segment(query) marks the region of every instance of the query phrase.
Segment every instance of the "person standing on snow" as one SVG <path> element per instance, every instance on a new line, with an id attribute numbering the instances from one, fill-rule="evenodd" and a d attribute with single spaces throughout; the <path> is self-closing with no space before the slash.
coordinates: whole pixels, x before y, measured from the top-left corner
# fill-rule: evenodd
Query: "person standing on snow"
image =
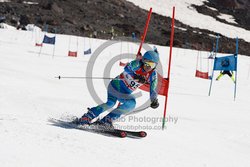
<path id="1" fill-rule="evenodd" d="M 234 83 L 235 81 L 233 74 L 233 70 L 232 72 L 227 70 L 223 70 L 225 71 L 220 71 L 220 73 L 218 77 L 216 79 L 217 81 L 223 76 L 226 74 L 231 78 Z"/>
<path id="2" fill-rule="evenodd" d="M 113 127 L 112 122 L 120 117 L 125 114 L 132 111 L 136 105 L 135 96 L 131 93 L 143 84 L 150 83 L 150 93 L 151 107 L 155 109 L 159 106 L 157 95 L 158 95 L 157 88 L 158 81 L 157 76 L 156 67 L 159 61 L 159 55 L 156 48 L 151 51 L 147 51 L 143 56 L 141 60 L 134 60 L 129 63 L 125 66 L 124 71 L 110 82 L 107 91 L 108 96 L 107 98 L 107 102 L 92 108 L 88 108 L 88 112 L 83 115 L 82 117 L 77 120 L 78 124 L 83 125 L 90 125 L 93 119 L 98 117 L 102 113 L 107 110 L 113 107 L 116 103 L 118 101 L 122 104 L 120 105 L 103 118 L 95 122 L 100 125 L 104 125 L 109 127 Z"/>

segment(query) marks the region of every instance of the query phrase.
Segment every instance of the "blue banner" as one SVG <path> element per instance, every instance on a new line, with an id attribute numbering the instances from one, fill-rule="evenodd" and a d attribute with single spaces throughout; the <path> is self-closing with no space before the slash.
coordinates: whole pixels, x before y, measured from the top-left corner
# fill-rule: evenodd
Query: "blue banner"
<path id="1" fill-rule="evenodd" d="M 49 37 L 45 35 L 44 36 L 43 43 L 50 44 L 54 45 L 55 43 L 55 37 Z"/>
<path id="2" fill-rule="evenodd" d="M 87 49 L 89 50 L 84 51 L 84 55 L 91 54 L 91 48 Z"/>
<path id="3" fill-rule="evenodd" d="M 237 58 L 237 54 L 232 55 L 223 57 L 215 57 L 214 68 L 214 70 L 227 71 L 236 71 Z"/>

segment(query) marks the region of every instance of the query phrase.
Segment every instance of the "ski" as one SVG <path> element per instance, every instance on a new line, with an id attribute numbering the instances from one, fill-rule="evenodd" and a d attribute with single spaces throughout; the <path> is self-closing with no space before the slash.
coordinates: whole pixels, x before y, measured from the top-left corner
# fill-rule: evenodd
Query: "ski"
<path id="1" fill-rule="evenodd" d="M 125 132 L 127 135 L 127 137 L 136 138 L 143 138 L 147 136 L 147 133 L 144 131 L 130 131 L 126 130 L 114 129 L 117 131 Z"/>
<path id="2" fill-rule="evenodd" d="M 117 135 L 120 135 L 120 137 L 123 136 L 125 136 L 125 133 L 127 137 L 134 138 L 142 138 L 147 136 L 147 133 L 144 131 L 130 131 L 126 130 L 118 129 L 114 127 L 111 128 L 103 125 L 99 125 L 94 122 L 94 123 L 89 126 L 93 126 L 91 125 L 96 126 L 97 126 L 98 129 L 105 129 L 103 130 L 107 133 L 113 133 Z"/>
<path id="3" fill-rule="evenodd" d="M 105 136 L 114 137 L 124 138 L 128 135 L 127 134 L 126 132 L 114 129 L 109 129 L 101 128 L 95 125 L 92 125 L 82 126 L 78 124 L 77 124 L 73 121 L 64 120 L 52 118 L 50 118 L 49 121 L 50 122 L 55 126 L 66 128 L 69 128 L 81 130 L 88 132 L 94 133 L 96 134 L 100 134 Z"/>
<path id="4" fill-rule="evenodd" d="M 126 132 L 128 136 L 138 138 L 143 138 L 147 136 L 147 133 L 144 131 L 124 131 Z"/>
<path id="5" fill-rule="evenodd" d="M 50 118 L 49 121 L 50 122 L 55 126 L 66 128 L 70 129 L 69 128 L 81 130 L 88 132 L 99 134 L 111 137 L 116 137 L 123 138 L 127 137 L 134 138 L 143 138 L 147 136 L 147 133 L 144 131 L 131 131 L 112 128 L 108 128 L 101 126 L 100 126 L 93 124 L 85 126 L 82 126 L 71 120 L 64 120 L 52 118 Z"/>
<path id="6" fill-rule="evenodd" d="M 122 137 L 123 139 L 123 137 L 138 138 L 143 138 L 147 136 L 147 133 L 144 131 L 131 131 L 119 129 L 113 128 L 109 129 L 111 128 L 107 128 L 100 126 L 99 128 L 97 125 L 97 128 L 101 130 L 103 129 L 103 133 L 108 133 L 114 135 L 118 137 Z"/>
<path id="7" fill-rule="evenodd" d="M 113 129 L 109 129 L 107 130 L 103 130 L 102 133 L 109 134 L 113 136 L 114 136 L 118 137 L 123 138 L 127 137 L 127 132 L 121 130 Z"/>

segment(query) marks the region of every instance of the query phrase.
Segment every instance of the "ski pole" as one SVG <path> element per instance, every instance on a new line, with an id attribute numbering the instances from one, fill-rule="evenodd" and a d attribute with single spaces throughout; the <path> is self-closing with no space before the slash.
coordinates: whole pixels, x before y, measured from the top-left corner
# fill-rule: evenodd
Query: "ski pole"
<path id="1" fill-rule="evenodd" d="M 67 77 L 58 75 L 60 76 L 54 78 L 63 79 L 102 79 L 113 80 L 111 79 L 121 80 L 119 78 L 115 78 L 105 77 Z"/>

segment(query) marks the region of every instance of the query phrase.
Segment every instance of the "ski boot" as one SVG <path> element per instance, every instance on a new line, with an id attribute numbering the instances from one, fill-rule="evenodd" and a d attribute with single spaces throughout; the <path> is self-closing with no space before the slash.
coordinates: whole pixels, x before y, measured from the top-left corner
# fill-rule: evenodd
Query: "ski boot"
<path id="1" fill-rule="evenodd" d="M 92 120 L 96 117 L 92 111 L 88 108 L 88 112 L 84 114 L 81 118 L 78 118 L 77 124 L 82 125 L 82 126 L 85 125 L 90 125 Z"/>
<path id="2" fill-rule="evenodd" d="M 109 117 L 105 116 L 105 117 L 99 120 L 94 123 L 96 125 L 100 127 L 98 128 L 102 128 L 108 130 L 113 130 L 114 128 L 112 121 L 113 120 Z"/>

